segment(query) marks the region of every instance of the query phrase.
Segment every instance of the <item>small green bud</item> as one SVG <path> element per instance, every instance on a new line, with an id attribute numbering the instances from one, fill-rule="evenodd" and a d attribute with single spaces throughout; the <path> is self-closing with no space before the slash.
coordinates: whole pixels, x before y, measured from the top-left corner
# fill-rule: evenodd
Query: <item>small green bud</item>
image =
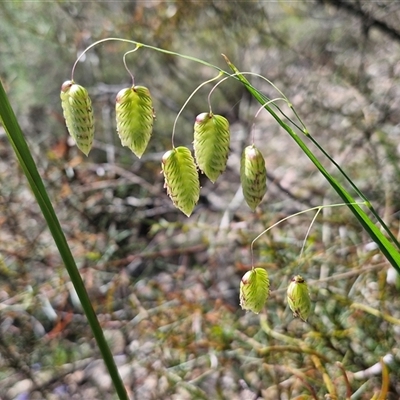
<path id="1" fill-rule="evenodd" d="M 269 295 L 269 289 L 270 285 L 267 271 L 262 268 L 254 268 L 247 272 L 242 278 L 240 284 L 240 304 L 241 308 L 245 310 L 249 310 L 257 314 L 261 311 Z"/>
<path id="2" fill-rule="evenodd" d="M 311 301 L 309 293 L 308 286 L 302 276 L 298 275 L 293 277 L 288 287 L 287 292 L 287 298 L 288 304 L 293 313 L 294 318 L 298 317 L 305 321 L 308 319 L 311 309 Z"/>
<path id="3" fill-rule="evenodd" d="M 266 183 L 267 175 L 264 157 L 254 144 L 245 148 L 241 156 L 240 175 L 244 198 L 253 212 L 262 200 L 267 190 L 267 185 Z"/>

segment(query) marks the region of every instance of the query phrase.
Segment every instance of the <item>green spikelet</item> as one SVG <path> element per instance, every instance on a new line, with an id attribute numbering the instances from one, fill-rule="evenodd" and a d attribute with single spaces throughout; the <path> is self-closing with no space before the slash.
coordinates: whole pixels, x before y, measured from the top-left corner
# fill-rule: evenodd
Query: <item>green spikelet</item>
<path id="1" fill-rule="evenodd" d="M 198 174 L 194 159 L 189 149 L 181 146 L 168 151 L 162 156 L 162 168 L 164 175 L 166 189 L 167 187 L 167 192 L 176 207 L 189 217 L 198 201 L 200 193 L 200 187 Z"/>
<path id="2" fill-rule="evenodd" d="M 240 304 L 241 308 L 245 310 L 249 310 L 257 314 L 261 311 L 269 295 L 269 287 L 270 287 L 268 274 L 266 270 L 262 268 L 253 268 L 252 270 L 247 272 L 242 278 L 240 284 Z"/>
<path id="3" fill-rule="evenodd" d="M 196 162 L 200 170 L 205 173 L 208 178 L 214 183 L 221 173 L 225 172 L 229 150 L 230 138 L 229 123 L 227 119 L 222 116 L 211 113 L 201 113 L 196 118 L 194 126 L 194 141 L 193 143 Z"/>
<path id="4" fill-rule="evenodd" d="M 309 293 L 308 286 L 302 276 L 298 275 L 293 277 L 288 287 L 287 292 L 287 298 L 288 304 L 293 313 L 293 317 L 300 317 L 305 322 L 309 316 L 311 309 L 311 301 Z"/>
<path id="5" fill-rule="evenodd" d="M 116 97 L 116 113 L 117 131 L 121 141 L 122 146 L 128 146 L 135 155 L 140 158 L 143 154 L 150 140 L 152 133 L 154 116 L 154 112 L 152 100 L 149 90 L 145 87 L 141 86 L 136 86 L 120 90 Z"/>
<path id="6" fill-rule="evenodd" d="M 75 141 L 78 148 L 87 156 L 89 153 L 92 147 L 94 135 L 94 120 L 91 100 L 86 89 L 72 81 L 67 81 L 62 84 L 60 96 L 65 120 L 69 133 Z"/>
<path id="7" fill-rule="evenodd" d="M 242 153 L 240 169 L 240 176 L 244 197 L 251 210 L 254 211 L 265 195 L 267 188 L 266 182 L 267 176 L 265 161 L 261 152 L 254 145 L 247 146 Z"/>

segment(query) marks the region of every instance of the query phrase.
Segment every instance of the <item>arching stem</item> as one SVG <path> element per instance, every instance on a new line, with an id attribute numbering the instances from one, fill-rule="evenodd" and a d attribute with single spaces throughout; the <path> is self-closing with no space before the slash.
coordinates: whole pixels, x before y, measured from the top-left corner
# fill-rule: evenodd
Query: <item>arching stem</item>
<path id="1" fill-rule="evenodd" d="M 172 148 L 174 148 L 174 139 L 177 121 L 179 117 L 188 103 L 191 99 L 197 92 L 199 90 L 204 86 L 209 83 L 212 82 L 221 77 L 222 73 L 220 72 L 217 76 L 200 84 L 191 94 L 187 99 L 181 108 L 176 117 L 173 126 L 171 141 L 172 141 Z M 210 113 L 212 112 L 211 107 L 210 105 Z"/>
<path id="2" fill-rule="evenodd" d="M 253 239 L 250 246 L 251 256 L 251 260 L 252 268 L 254 265 L 254 243 L 270 230 L 280 224 L 292 218 L 303 214 L 311 211 L 318 210 L 312 221 L 307 231 L 302 247 L 300 257 L 304 249 L 307 238 L 310 232 L 312 226 L 318 215 L 322 209 L 336 207 L 352 205 L 357 205 L 361 206 L 366 204 L 364 202 L 360 203 L 356 202 L 354 203 L 343 203 L 323 205 L 318 206 L 314 207 L 304 210 L 298 212 L 290 215 L 278 221 L 263 231 Z"/>

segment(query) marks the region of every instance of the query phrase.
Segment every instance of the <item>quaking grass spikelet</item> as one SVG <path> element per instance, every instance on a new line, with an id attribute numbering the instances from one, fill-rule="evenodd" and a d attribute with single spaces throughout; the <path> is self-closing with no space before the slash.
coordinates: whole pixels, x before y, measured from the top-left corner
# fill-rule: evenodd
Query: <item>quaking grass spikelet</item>
<path id="1" fill-rule="evenodd" d="M 78 148 L 87 156 L 89 153 L 92 147 L 94 135 L 94 119 L 91 100 L 86 89 L 80 85 L 76 84 L 74 81 L 68 80 L 63 83 L 61 87 L 61 91 L 60 95 L 62 108 L 68 131 L 75 141 Z"/>
<path id="2" fill-rule="evenodd" d="M 293 313 L 293 317 L 298 317 L 304 321 L 306 321 L 310 314 L 311 308 L 311 301 L 307 284 L 302 276 L 298 275 L 293 277 L 288 287 L 287 292 L 287 298 L 288 304 Z"/>
<path id="3" fill-rule="evenodd" d="M 143 154 L 150 140 L 152 133 L 154 116 L 154 112 L 152 100 L 149 90 L 145 87 L 141 86 L 135 86 L 120 90 L 116 97 L 116 113 L 117 131 L 123 146 L 129 147 L 134 154 L 140 158 Z"/>
<path id="4" fill-rule="evenodd" d="M 194 159 L 189 149 L 185 147 L 181 146 L 166 152 L 162 158 L 162 168 L 164 175 L 166 189 L 168 194 L 172 200 L 174 205 L 189 217 L 198 201 L 200 193 L 200 186 L 198 174 Z"/>
<path id="5" fill-rule="evenodd" d="M 267 189 L 266 178 L 267 180 L 267 175 L 264 157 L 254 144 L 246 147 L 241 156 L 240 175 L 244 198 L 253 212 L 263 199 Z"/>
<path id="6" fill-rule="evenodd" d="M 194 126 L 194 140 L 193 145 L 196 162 L 200 170 L 214 183 L 221 173 L 225 172 L 229 150 L 230 138 L 229 121 L 224 117 L 216 114 L 211 113 L 201 113 L 196 118 Z"/>
<path id="7" fill-rule="evenodd" d="M 268 274 L 266 270 L 262 268 L 254 268 L 247 272 L 242 278 L 240 284 L 240 304 L 241 308 L 245 310 L 249 310 L 257 314 L 261 311 L 269 295 L 269 287 L 270 287 Z"/>

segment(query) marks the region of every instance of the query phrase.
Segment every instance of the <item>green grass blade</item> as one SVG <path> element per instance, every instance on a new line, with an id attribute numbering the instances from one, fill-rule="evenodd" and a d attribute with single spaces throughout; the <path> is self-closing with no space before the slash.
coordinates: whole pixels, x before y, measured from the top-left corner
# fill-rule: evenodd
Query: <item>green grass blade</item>
<path id="1" fill-rule="evenodd" d="M 128 396 L 118 371 L 111 352 L 107 343 L 100 325 L 91 303 L 78 269 L 50 200 L 22 132 L 9 101 L 1 81 L 0 82 L 0 119 L 19 162 L 35 196 L 50 230 L 81 303 L 84 311 L 112 380 L 117 393 L 121 400 L 128 400 Z"/>
<path id="2" fill-rule="evenodd" d="M 324 177 L 325 177 L 332 187 L 342 199 L 369 235 L 377 244 L 381 251 L 400 275 L 400 253 L 396 248 L 378 228 L 360 206 L 358 206 L 353 198 L 348 192 L 322 165 L 312 152 L 290 126 L 285 123 L 275 112 L 269 105 L 265 105 L 266 102 L 264 96 L 256 89 L 249 82 L 227 58 L 226 60 L 229 66 L 234 72 L 236 77 L 245 85 L 248 90 L 257 101 L 264 106 L 264 107 L 279 124 L 282 128 L 286 130 L 299 146 L 302 150 L 313 163 Z M 365 206 L 370 207 L 370 203 L 367 201 Z"/>
<path id="3" fill-rule="evenodd" d="M 359 196 L 365 201 L 366 205 L 369 209 L 369 210 L 384 229 L 390 237 L 392 241 L 396 246 L 399 251 L 400 249 L 400 244 L 396 237 L 379 215 L 362 191 L 358 188 L 347 174 L 325 150 L 318 142 L 315 138 L 313 138 L 308 132 L 306 135 L 319 150 L 326 156 L 345 178 L 350 184 Z"/>

